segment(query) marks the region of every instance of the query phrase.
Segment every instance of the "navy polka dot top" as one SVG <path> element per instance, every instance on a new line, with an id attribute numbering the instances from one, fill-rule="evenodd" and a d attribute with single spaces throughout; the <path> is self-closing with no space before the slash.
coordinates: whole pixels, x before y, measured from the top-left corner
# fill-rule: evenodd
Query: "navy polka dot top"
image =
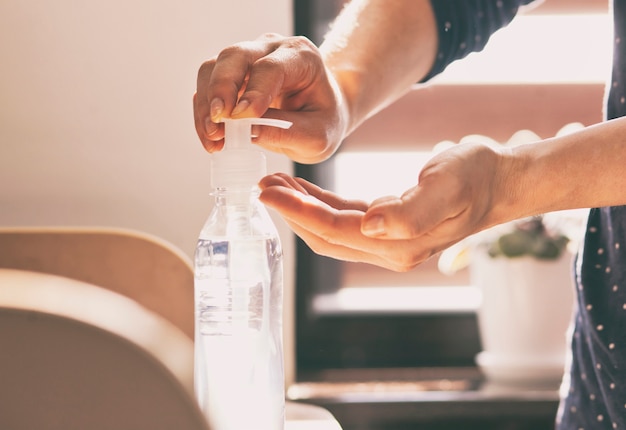
<path id="1" fill-rule="evenodd" d="M 591 209 L 584 244 L 576 259 L 575 272 L 577 303 L 571 342 L 571 363 L 563 381 L 562 398 L 556 422 L 557 430 L 626 429 L 626 206 Z M 462 58 L 471 52 L 482 50 L 491 34 L 511 21 L 521 7 L 531 0 L 431 0 L 438 23 L 439 50 L 436 62 L 426 80 L 439 73 L 454 60 Z M 613 0 L 614 28 L 614 52 L 612 78 L 609 86 L 605 116 L 610 119 L 626 115 L 626 41 L 624 34 L 626 23 L 626 0 Z"/>

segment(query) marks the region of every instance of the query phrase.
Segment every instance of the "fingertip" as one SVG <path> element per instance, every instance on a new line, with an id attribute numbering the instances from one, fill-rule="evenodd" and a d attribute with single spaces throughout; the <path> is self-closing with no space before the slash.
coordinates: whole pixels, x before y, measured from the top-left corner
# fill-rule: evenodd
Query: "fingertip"
<path id="1" fill-rule="evenodd" d="M 273 186 L 284 186 L 288 185 L 280 173 L 274 173 L 264 176 L 259 182 L 259 186 L 263 189 Z"/>
<path id="2" fill-rule="evenodd" d="M 210 154 L 220 151 L 223 147 L 223 140 L 219 141 L 217 141 L 203 140 L 202 142 L 203 146 L 207 152 L 212 153 Z"/>
<path id="3" fill-rule="evenodd" d="M 202 140 L 201 142 L 204 148 L 208 153 L 212 153 L 213 151 L 213 142 L 209 142 L 205 140 Z"/>
<path id="4" fill-rule="evenodd" d="M 239 101 L 231 113 L 231 117 L 232 115 L 233 117 L 242 115 L 250 106 L 251 104 L 249 100 L 245 99 L 240 99 Z"/>
<path id="5" fill-rule="evenodd" d="M 273 175 L 271 174 L 265 176 L 259 180 L 258 185 L 261 190 L 263 190 L 270 186 L 271 186 L 273 179 Z"/>
<path id="6" fill-rule="evenodd" d="M 276 198 L 275 194 L 277 194 L 273 191 L 273 187 L 270 187 L 270 188 L 262 190 L 259 196 L 259 201 L 268 208 L 272 209 L 277 210 L 276 205 Z"/>
<path id="7" fill-rule="evenodd" d="M 294 190 L 280 183 L 274 182 L 275 178 L 274 176 L 269 176 L 265 181 L 262 179 L 260 184 L 261 192 L 258 199 L 264 204 L 274 209 L 279 210 L 289 204 L 293 196 Z"/>

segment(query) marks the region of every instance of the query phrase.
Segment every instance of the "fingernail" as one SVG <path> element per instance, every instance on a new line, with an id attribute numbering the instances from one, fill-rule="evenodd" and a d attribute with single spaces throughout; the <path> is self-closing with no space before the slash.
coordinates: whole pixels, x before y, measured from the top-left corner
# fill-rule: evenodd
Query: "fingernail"
<path id="1" fill-rule="evenodd" d="M 385 233 L 384 217 L 381 215 L 376 215 L 364 221 L 361 229 L 363 234 L 370 236 L 379 236 Z"/>
<path id="2" fill-rule="evenodd" d="M 250 106 L 250 102 L 245 99 L 241 99 L 235 107 L 232 112 L 232 115 L 235 116 L 243 112 Z"/>
<path id="3" fill-rule="evenodd" d="M 210 107 L 210 111 L 211 119 L 215 122 L 219 122 L 220 119 L 224 109 L 224 101 L 218 98 L 216 98 L 211 101 Z"/>

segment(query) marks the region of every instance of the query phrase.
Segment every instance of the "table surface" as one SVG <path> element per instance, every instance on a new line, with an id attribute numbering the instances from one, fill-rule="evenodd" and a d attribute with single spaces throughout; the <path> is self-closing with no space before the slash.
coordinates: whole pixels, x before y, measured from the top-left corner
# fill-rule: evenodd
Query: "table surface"
<path id="1" fill-rule="evenodd" d="M 339 423 L 329 411 L 321 407 L 302 403 L 288 401 L 286 404 L 286 430 L 341 430 Z"/>
<path id="2" fill-rule="evenodd" d="M 440 423 L 451 420 L 481 422 L 491 421 L 516 422 L 524 420 L 530 423 L 547 422 L 552 428 L 559 401 L 558 381 L 541 384 L 499 384 L 486 381 L 476 367 L 462 368 L 365 369 L 340 369 L 303 375 L 306 379 L 293 385 L 288 391 L 288 398 L 292 401 L 304 402 L 317 405 L 327 410 L 340 422 L 344 429 L 360 428 L 364 425 L 372 429 L 382 429 L 401 425 L 417 427 L 434 422 Z M 535 426 L 536 430 L 546 428 Z"/>

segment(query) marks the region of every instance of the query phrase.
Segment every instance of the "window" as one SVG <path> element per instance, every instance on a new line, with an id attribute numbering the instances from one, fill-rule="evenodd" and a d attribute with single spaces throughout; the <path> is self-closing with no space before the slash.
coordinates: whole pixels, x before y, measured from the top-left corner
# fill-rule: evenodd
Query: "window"
<path id="1" fill-rule="evenodd" d="M 415 183 L 420 167 L 430 156 L 433 145 L 444 140 L 458 141 L 466 135 L 482 134 L 503 142 L 519 130 L 528 128 L 542 137 L 552 136 L 564 125 L 573 122 L 591 124 L 601 120 L 603 85 L 610 72 L 611 25 L 605 0 L 547 0 L 544 4 L 515 19 L 508 28 L 495 34 L 484 51 L 452 65 L 426 89 L 412 92 L 368 121 L 346 140 L 339 152 L 328 161 L 314 166 L 298 165 L 295 173 L 343 195 L 371 200 L 382 195 L 399 194 Z M 394 273 L 368 265 L 341 262 L 315 255 L 300 241 L 297 254 L 296 379 L 302 380 L 324 369 L 435 366 L 472 366 L 480 346 L 475 317 L 481 294 L 470 285 L 468 273 L 462 271 L 452 277 L 439 274 L 435 258 L 409 273 Z M 296 30 L 318 42 L 341 5 L 338 1 L 296 0 Z"/>

